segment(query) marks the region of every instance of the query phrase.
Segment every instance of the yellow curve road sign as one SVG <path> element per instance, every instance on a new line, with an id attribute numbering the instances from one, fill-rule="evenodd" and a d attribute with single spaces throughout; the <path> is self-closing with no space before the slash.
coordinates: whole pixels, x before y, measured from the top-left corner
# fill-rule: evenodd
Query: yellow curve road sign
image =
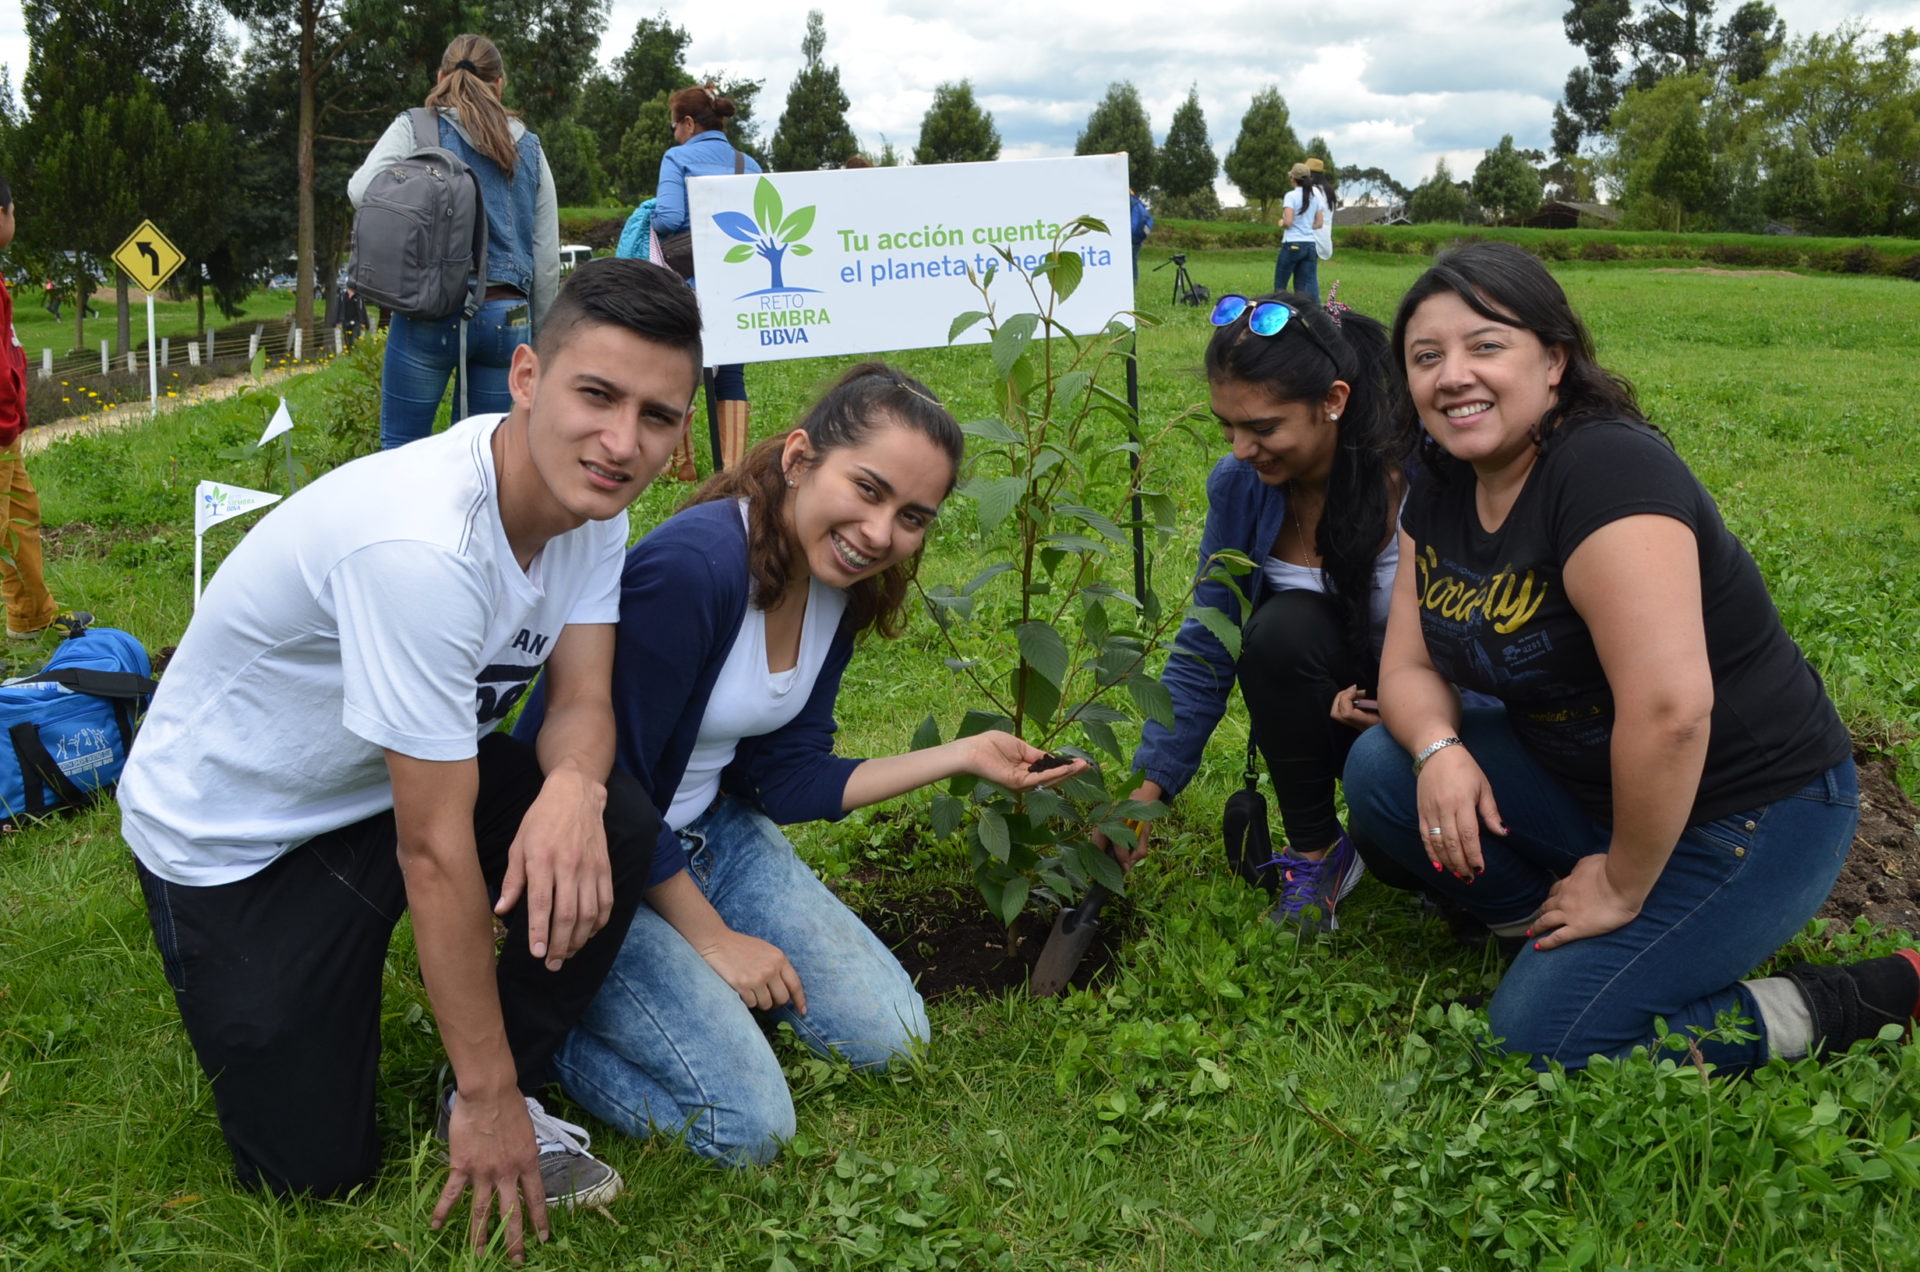
<path id="1" fill-rule="evenodd" d="M 150 293 L 157 291 L 185 260 L 184 255 L 149 220 L 145 220 L 113 253 L 111 259 L 141 288 Z"/>

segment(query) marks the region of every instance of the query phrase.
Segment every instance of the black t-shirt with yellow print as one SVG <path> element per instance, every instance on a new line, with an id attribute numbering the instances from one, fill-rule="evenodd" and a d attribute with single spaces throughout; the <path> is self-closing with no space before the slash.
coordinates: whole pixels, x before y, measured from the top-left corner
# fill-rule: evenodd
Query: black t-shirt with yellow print
<path id="1" fill-rule="evenodd" d="M 1708 754 L 1689 824 L 1754 809 L 1790 794 L 1850 754 L 1850 741 L 1817 676 L 1786 632 L 1751 555 L 1725 527 L 1713 499 L 1662 437 L 1645 427 L 1622 420 L 1572 425 L 1549 442 L 1500 529 L 1485 532 L 1475 510 L 1473 473 L 1462 464 L 1443 476 L 1421 469 L 1402 517 L 1416 551 L 1401 567 L 1414 569 L 1422 630 L 1435 668 L 1452 683 L 1502 699 L 1517 736 L 1533 757 L 1564 783 L 1602 825 L 1611 825 L 1613 800 L 1610 767 L 1613 697 L 1584 621 L 1567 600 L 1560 575 L 1565 562 L 1587 536 L 1612 521 L 1639 514 L 1669 515 L 1690 527 L 1698 541 L 1707 646 L 1715 693 Z M 1649 577 L 1643 585 L 1659 591 L 1663 580 Z"/>

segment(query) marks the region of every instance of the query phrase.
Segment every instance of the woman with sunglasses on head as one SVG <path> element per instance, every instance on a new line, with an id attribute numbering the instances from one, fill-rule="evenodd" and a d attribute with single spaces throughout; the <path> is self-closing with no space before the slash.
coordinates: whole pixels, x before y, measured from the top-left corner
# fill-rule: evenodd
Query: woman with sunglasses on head
<path id="1" fill-rule="evenodd" d="M 811 1049 L 875 1071 L 905 1057 L 929 1036 L 923 1003 L 897 959 L 802 863 L 776 823 L 837 819 L 851 810 L 965 773 L 1020 791 L 1062 780 L 1086 768 L 1084 760 L 1034 773 L 1045 753 L 1004 732 L 989 732 L 900 756 L 858 760 L 834 754 L 834 702 L 856 639 L 871 631 L 897 636 L 925 538 L 956 477 L 964 446 L 959 425 L 923 385 L 879 363 L 853 366 L 786 436 L 765 440 L 630 550 L 624 574 L 613 691 L 620 768 L 643 780 L 665 820 L 646 899 L 601 990 L 554 1062 L 572 1098 L 629 1135 L 678 1135 L 697 1153 L 734 1166 L 771 1161 L 794 1131 L 794 1105 L 765 1030 L 783 1022 Z M 535 698 L 516 732 L 537 731 L 542 703 Z"/>
<path id="2" fill-rule="evenodd" d="M 1257 880 L 1279 894 L 1273 918 L 1312 930 L 1337 927 L 1337 906 L 1363 871 L 1337 816 L 1334 786 L 1354 738 L 1377 721 L 1370 700 L 1397 546 L 1393 529 L 1404 486 L 1403 468 L 1392 445 L 1386 333 L 1381 323 L 1341 306 L 1322 307 L 1284 292 L 1254 301 L 1233 294 L 1220 299 L 1211 316 L 1216 329 L 1204 356 L 1213 410 L 1230 450 L 1209 476 L 1195 603 L 1222 611 L 1243 630 L 1237 661 L 1201 622 L 1189 618 L 1176 637 L 1182 654 L 1169 659 L 1162 677 L 1175 705 L 1172 731 L 1149 721 L 1133 764 L 1145 778 L 1133 798 L 1171 801 L 1193 778 L 1237 679 L 1249 713 L 1253 738 L 1270 769 L 1288 845 Z M 1254 572 L 1235 581 L 1252 608 L 1246 618 L 1231 587 L 1208 577 L 1220 552 L 1239 552 L 1256 562 Z M 1145 850 L 1109 847 L 1129 867 Z"/>
<path id="3" fill-rule="evenodd" d="M 1402 519 L 1400 563 L 1379 687 L 1385 726 L 1362 737 L 1345 769 L 1354 834 L 1500 933 L 1528 938 L 1489 1006 L 1492 1033 L 1508 1049 L 1572 1069 L 1655 1042 L 1659 1020 L 1724 1070 L 1847 1047 L 1913 1017 L 1920 1001 L 1920 956 L 1911 951 L 1841 967 L 1794 966 L 1771 978 L 1741 981 L 1814 915 L 1851 848 L 1860 801 L 1848 737 L 1814 672 L 1782 627 L 1757 567 L 1667 439 L 1646 421 L 1628 384 L 1596 363 L 1592 339 L 1545 266 L 1512 244 L 1480 243 L 1445 252 L 1401 301 L 1393 341 L 1419 421 L 1424 458 Z M 1449 681 L 1497 695 L 1505 709 L 1462 709 Z M 1755 1023 L 1748 1032 L 1715 1031 L 1729 1013 Z"/>

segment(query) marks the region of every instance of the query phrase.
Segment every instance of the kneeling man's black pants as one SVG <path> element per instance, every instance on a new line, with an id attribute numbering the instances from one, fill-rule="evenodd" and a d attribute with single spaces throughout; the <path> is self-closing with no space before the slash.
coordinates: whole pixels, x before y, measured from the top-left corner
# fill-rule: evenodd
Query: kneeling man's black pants
<path id="1" fill-rule="evenodd" d="M 242 1183 L 275 1191 L 336 1195 L 375 1177 L 380 1155 L 374 1115 L 382 978 L 392 929 L 407 905 L 392 811 L 311 839 L 244 881 L 208 887 L 174 885 L 138 868 L 162 963 L 200 1063 L 212 1083 L 218 1114 Z M 601 984 L 622 942 L 645 884 L 661 824 L 640 783 L 616 771 L 609 780 L 605 820 L 615 895 L 611 921 L 556 972 L 528 952 L 525 899 L 504 918 L 508 932 L 496 968 L 505 1028 L 523 1093 L 532 1094 L 545 1082 L 548 1062 Z M 478 856 L 489 890 L 497 894 L 521 822 L 544 781 L 532 746 L 495 733 L 480 742 L 475 828 Z"/>

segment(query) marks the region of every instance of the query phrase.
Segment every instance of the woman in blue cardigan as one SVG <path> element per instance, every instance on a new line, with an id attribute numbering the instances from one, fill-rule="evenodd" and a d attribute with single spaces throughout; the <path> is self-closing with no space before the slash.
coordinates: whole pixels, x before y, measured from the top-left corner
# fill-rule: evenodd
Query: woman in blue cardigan
<path id="1" fill-rule="evenodd" d="M 1269 767 L 1288 844 L 1272 862 L 1244 862 L 1243 873 L 1276 894 L 1275 920 L 1309 931 L 1337 927 L 1337 906 L 1363 873 L 1354 845 L 1340 824 L 1335 803 L 1336 781 L 1355 738 L 1379 719 L 1371 702 L 1397 545 L 1393 529 L 1406 478 L 1392 435 L 1387 334 L 1379 323 L 1342 305 L 1323 307 L 1298 294 L 1278 293 L 1254 300 L 1231 294 L 1217 302 L 1205 363 L 1213 411 L 1229 449 L 1210 475 L 1195 602 L 1225 612 L 1242 631 L 1237 659 L 1200 621 L 1188 619 L 1176 638 L 1183 655 L 1169 659 L 1162 678 L 1174 701 L 1174 728 L 1147 723 L 1133 766 L 1144 777 L 1133 798 L 1171 801 L 1195 775 L 1237 680 L 1249 714 L 1253 737 Z M 1221 551 L 1250 557 L 1256 569 L 1236 582 L 1248 608 L 1227 584 L 1208 578 Z M 1394 870 L 1388 881 L 1409 889 L 1420 884 Z M 1129 867 L 1145 847 L 1140 849 L 1115 853 Z"/>
<path id="2" fill-rule="evenodd" d="M 875 1070 L 906 1056 L 929 1035 L 922 1001 L 893 954 L 815 878 L 778 825 L 827 819 L 966 772 L 1019 791 L 1043 784 L 1030 767 L 1046 754 L 1007 733 L 987 733 L 899 756 L 859 760 L 833 754 L 833 704 L 856 638 L 870 630 L 895 636 L 925 537 L 956 477 L 963 437 L 952 417 L 924 386 L 879 363 L 854 366 L 788 435 L 760 443 L 741 467 L 713 477 L 686 507 L 631 548 L 625 569 L 614 681 L 619 766 L 645 783 L 666 822 L 643 906 L 600 993 L 554 1062 L 569 1095 L 605 1121 L 633 1135 L 678 1134 L 696 1152 L 732 1165 L 769 1162 L 794 1129 L 793 1105 L 765 1027 L 785 1022 L 809 1048 Z M 1084 769 L 1078 761 L 1044 773 L 1049 784 Z M 519 727 L 538 728 L 537 701 Z"/>

